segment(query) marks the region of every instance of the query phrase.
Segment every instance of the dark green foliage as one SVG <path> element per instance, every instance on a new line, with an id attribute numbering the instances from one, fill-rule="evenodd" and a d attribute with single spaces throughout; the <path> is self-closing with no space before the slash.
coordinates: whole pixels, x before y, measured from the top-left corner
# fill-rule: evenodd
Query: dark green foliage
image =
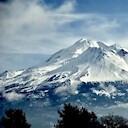
<path id="1" fill-rule="evenodd" d="M 10 109 L 5 111 L 5 115 L 6 116 L 2 117 L 1 122 L 1 126 L 2 124 L 3 128 L 30 128 L 31 126 L 31 125 L 27 123 L 25 116 L 25 112 L 24 114 L 23 111 L 19 109 Z"/>
<path id="2" fill-rule="evenodd" d="M 59 111 L 58 112 L 60 116 L 60 118 L 62 119 L 58 120 L 58 124 L 54 126 L 56 127 L 54 128 L 99 128 L 100 126 L 98 120 L 97 122 L 97 117 L 94 112 L 89 112 L 84 108 L 79 109 L 77 106 L 72 106 L 69 104 L 65 104 L 63 110 Z"/>
<path id="3" fill-rule="evenodd" d="M 111 115 L 107 116 L 101 117 L 101 124 L 103 124 L 104 128 L 128 128 L 128 120 L 120 116 L 114 115 Z"/>
<path id="4" fill-rule="evenodd" d="M 57 125 L 55 125 L 55 128 L 128 128 L 128 120 L 120 116 L 114 115 L 104 116 L 98 119 L 97 118 L 96 114 L 93 112 L 89 112 L 84 108 L 82 107 L 81 109 L 76 106 L 73 106 L 69 104 L 65 104 L 63 110 L 59 111 L 58 111 L 60 118 Z"/>

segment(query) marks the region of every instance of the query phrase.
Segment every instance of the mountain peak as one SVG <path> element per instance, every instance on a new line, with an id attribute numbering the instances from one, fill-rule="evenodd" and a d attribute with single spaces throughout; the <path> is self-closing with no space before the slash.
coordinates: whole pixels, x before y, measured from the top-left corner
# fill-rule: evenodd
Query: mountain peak
<path id="1" fill-rule="evenodd" d="M 121 49 L 121 48 L 118 44 L 114 44 L 110 46 L 110 48 L 116 51 Z"/>
<path id="2" fill-rule="evenodd" d="M 91 41 L 93 40 L 87 39 L 82 38 L 76 42 L 73 46 L 77 46 L 75 47 L 79 46 L 83 46 L 81 45 L 85 46 L 85 45 L 89 47 L 99 47 L 98 43 L 95 41 Z"/>
<path id="3" fill-rule="evenodd" d="M 97 42 L 95 41 L 94 41 L 87 39 L 82 38 L 82 39 L 79 40 L 69 47 L 61 50 L 58 52 L 52 55 L 47 61 L 49 63 L 58 63 L 63 65 L 67 63 L 72 59 L 77 57 L 85 51 L 90 47 L 95 47 L 99 48 L 99 46 Z"/>

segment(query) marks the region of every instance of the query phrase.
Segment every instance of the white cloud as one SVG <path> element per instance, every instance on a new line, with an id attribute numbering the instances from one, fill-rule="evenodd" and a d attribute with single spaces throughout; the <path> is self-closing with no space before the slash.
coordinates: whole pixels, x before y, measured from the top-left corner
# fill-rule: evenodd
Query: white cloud
<path id="1" fill-rule="evenodd" d="M 0 32 L 1 40 L 0 38 L 1 52 L 2 52 L 8 53 L 6 52 L 17 53 L 43 53 L 50 52 L 49 48 L 51 51 L 54 45 L 54 44 L 51 43 L 55 43 L 57 34 L 59 35 L 59 28 L 68 22 L 71 22 L 72 19 L 68 16 L 66 15 L 70 13 L 74 10 L 74 2 L 68 1 L 70 2 L 65 2 L 63 5 L 56 9 L 49 8 L 48 6 L 44 5 L 38 5 L 37 0 L 35 1 L 28 1 L 22 0 L 24 1 L 17 0 L 13 0 L 13 2 L 12 3 L 4 4 L 0 4 L 0 17 L 1 15 L 0 28 L 1 26 Z M 48 42 L 50 47 L 46 47 Z"/>
<path id="2" fill-rule="evenodd" d="M 75 1 L 68 1 L 64 2 L 59 8 L 54 8 L 47 6 L 44 2 L 43 5 L 39 4 L 38 0 L 13 0 L 12 2 L 4 4 L 0 2 L 0 14 L 1 18 L 0 23 L 0 53 L 36 53 L 51 54 L 57 51 L 62 48 L 70 45 L 81 38 L 81 37 L 85 37 L 96 40 L 111 41 L 113 43 L 119 43 L 123 40 L 123 45 L 127 46 L 127 34 L 124 35 L 125 31 L 119 31 L 123 24 L 127 24 L 127 19 L 122 17 L 125 17 L 125 15 L 121 17 L 113 17 L 109 15 L 90 13 L 77 13 L 75 8 L 77 4 Z"/>
<path id="3" fill-rule="evenodd" d="M 13 101 L 17 101 L 22 99 L 23 97 L 24 99 L 24 95 L 23 94 L 19 94 L 15 92 L 12 92 L 4 94 L 4 96 L 7 100 L 12 102 Z"/>
<path id="4" fill-rule="evenodd" d="M 109 93 L 110 94 L 116 93 L 117 91 L 117 89 L 112 85 L 111 84 L 107 86 L 103 84 L 100 84 L 100 88 Z"/>
<path id="5" fill-rule="evenodd" d="M 64 14 L 62 13 L 67 14 L 70 12 L 72 13 L 74 10 L 74 5 L 77 3 L 74 1 L 67 1 L 55 11 L 57 11 L 57 13 Z"/>

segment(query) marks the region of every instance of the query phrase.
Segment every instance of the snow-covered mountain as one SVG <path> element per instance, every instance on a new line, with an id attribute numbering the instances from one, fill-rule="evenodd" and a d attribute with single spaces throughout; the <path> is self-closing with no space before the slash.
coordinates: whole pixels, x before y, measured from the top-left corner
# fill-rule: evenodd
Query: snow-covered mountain
<path id="1" fill-rule="evenodd" d="M 128 82 L 128 49 L 124 48 L 114 45 L 109 46 L 102 42 L 98 41 L 93 41 L 86 39 L 81 39 L 71 46 L 67 48 L 63 49 L 58 52 L 54 54 L 45 62 L 41 66 L 37 67 L 33 67 L 26 70 L 11 71 L 7 71 L 1 74 L 0 75 L 0 87 L 1 97 L 10 100 L 16 100 L 23 97 L 28 98 L 44 98 L 52 96 L 52 98 L 58 96 L 66 96 L 66 100 L 70 96 L 66 94 L 68 94 L 80 96 L 81 95 L 85 97 L 93 94 L 98 95 L 102 96 L 113 97 L 117 96 L 118 98 L 125 95 L 126 97 L 126 92 L 128 91 L 128 87 L 126 86 Z M 92 95 L 93 99 L 96 96 Z"/>

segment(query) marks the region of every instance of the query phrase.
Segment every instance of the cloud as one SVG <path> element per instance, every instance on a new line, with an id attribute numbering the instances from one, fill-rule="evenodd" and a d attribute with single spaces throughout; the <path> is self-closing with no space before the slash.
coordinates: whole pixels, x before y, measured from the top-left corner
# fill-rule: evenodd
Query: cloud
<path id="1" fill-rule="evenodd" d="M 74 12 L 74 5 L 77 3 L 74 1 L 65 1 L 64 5 L 63 3 L 62 6 L 59 7 L 56 11 L 57 13 L 64 14 L 68 14 L 70 11 L 70 13 Z"/>
<path id="2" fill-rule="evenodd" d="M 4 97 L 9 101 L 13 102 L 14 101 L 18 101 L 24 98 L 24 95 L 23 94 L 19 94 L 15 92 L 12 92 L 4 94 Z"/>
<path id="3" fill-rule="evenodd" d="M 56 6 L 53 5 L 54 2 L 49 4 L 42 0 L 8 0 L 5 2 L 0 2 L 0 59 L 1 57 L 0 64 L 0 72 L 10 69 L 10 70 L 17 69 L 26 68 L 41 62 L 43 61 L 44 56 L 52 54 L 63 48 L 68 47 L 81 38 L 88 38 L 93 40 L 97 40 L 107 42 L 110 44 L 114 44 L 116 43 L 124 47 L 128 47 L 128 36 L 127 26 L 128 22 L 127 13 L 123 13 L 123 11 L 120 13 L 101 13 L 98 9 L 94 13 L 94 10 L 89 11 L 85 12 L 80 11 L 80 2 L 76 0 L 65 0 L 63 3 L 61 2 Z M 37 56 L 39 55 L 40 59 Z"/>
<path id="4" fill-rule="evenodd" d="M 14 0 L 10 3 L 5 3 L 7 4 L 0 3 L 0 17 L 1 15 L 0 25 L 1 29 L 0 30 L 0 36 L 2 37 L 0 40 L 1 49 L 0 51 L 6 53 L 10 52 L 13 53 L 42 53 L 51 52 L 47 49 L 52 49 L 55 45 L 51 43 L 55 43 L 57 34 L 61 31 L 58 30 L 64 25 L 67 23 L 72 21 L 72 20 L 67 14 L 71 13 L 74 9 L 74 2 L 68 1 L 66 2 L 61 6 L 56 9 L 51 8 L 45 5 L 46 4 L 40 5 L 37 0 L 33 1 L 27 1 L 23 0 L 23 1 L 18 0 Z M 49 48 L 46 46 L 49 45 Z"/>
<path id="5" fill-rule="evenodd" d="M 0 23 L 0 53 L 11 53 L 40 54 L 52 54 L 62 48 L 69 46 L 79 39 L 79 38 L 86 37 L 94 40 L 109 41 L 113 43 L 118 43 L 122 42 L 123 45 L 127 46 L 127 34 L 126 25 L 128 21 L 125 15 L 119 14 L 117 17 L 113 14 L 107 14 L 89 13 L 83 12 L 85 13 L 77 12 L 77 8 L 79 5 L 74 0 L 66 1 L 58 7 L 54 8 L 52 6 L 48 6 L 45 2 L 40 3 L 39 0 L 12 0 L 12 2 L 0 3 L 0 14 L 1 18 Z"/>

